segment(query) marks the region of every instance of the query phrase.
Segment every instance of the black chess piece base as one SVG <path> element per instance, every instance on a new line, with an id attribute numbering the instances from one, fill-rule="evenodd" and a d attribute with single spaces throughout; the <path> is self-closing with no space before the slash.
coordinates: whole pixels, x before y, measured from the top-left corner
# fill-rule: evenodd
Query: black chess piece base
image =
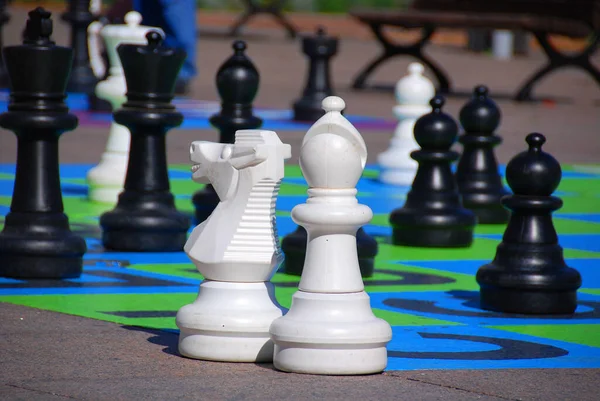
<path id="1" fill-rule="evenodd" d="M 211 184 L 207 184 L 204 188 L 194 193 L 192 198 L 192 202 L 195 208 L 195 224 L 199 224 L 206 220 L 212 213 L 219 203 L 220 199 Z"/>
<path id="2" fill-rule="evenodd" d="M 392 244 L 397 245 L 423 247 L 442 247 L 446 248 L 459 247 L 467 247 L 471 245 L 473 240 L 473 230 L 476 223 L 476 219 L 473 213 L 465 209 L 456 209 L 452 210 L 452 214 L 446 213 L 442 210 L 437 211 L 433 210 L 426 210 L 427 214 L 415 214 L 415 211 L 407 208 L 394 210 L 390 217 L 390 222 L 393 226 Z"/>
<path id="3" fill-rule="evenodd" d="M 282 245 L 282 249 L 285 253 L 284 272 L 290 275 L 301 276 L 303 270 L 307 245 L 307 232 L 302 226 L 298 226 L 296 230 L 283 238 Z M 357 233 L 357 248 L 361 277 L 366 278 L 371 277 L 374 273 L 374 260 L 378 250 L 378 245 L 376 241 L 365 232 L 363 228 L 360 228 Z"/>
<path id="4" fill-rule="evenodd" d="M 81 275 L 82 267 L 82 258 L 87 249 L 84 239 L 70 231 L 67 216 L 62 213 L 12 213 L 7 214 L 4 231 L 0 235 L 0 276 L 5 277 L 27 279 L 53 279 L 76 278 Z"/>
<path id="5" fill-rule="evenodd" d="M 315 122 L 325 114 L 325 112 L 322 107 L 322 102 L 327 96 L 327 94 L 322 94 L 322 96 L 314 97 L 304 97 L 294 103 L 293 108 L 293 119 L 296 121 L 300 121 Z"/>
<path id="6" fill-rule="evenodd" d="M 112 111 L 112 107 L 111 103 L 103 99 L 98 98 L 95 94 L 88 94 L 88 111 L 98 112 L 111 113 Z"/>

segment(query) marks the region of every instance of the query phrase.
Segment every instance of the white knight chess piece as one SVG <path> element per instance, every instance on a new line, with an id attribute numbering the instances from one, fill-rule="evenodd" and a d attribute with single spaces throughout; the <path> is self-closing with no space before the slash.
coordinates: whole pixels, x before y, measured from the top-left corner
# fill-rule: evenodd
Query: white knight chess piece
<path id="1" fill-rule="evenodd" d="M 208 219 L 193 229 L 184 249 L 205 279 L 201 284 L 197 301 L 181 308 L 177 313 L 176 322 L 180 329 L 179 350 L 182 355 L 199 359 L 234 362 L 268 362 L 272 360 L 273 346 L 269 336 L 269 326 L 274 319 L 282 315 L 282 310 L 275 300 L 273 286 L 269 281 L 283 260 L 275 223 L 275 205 L 280 184 L 284 176 L 284 160 L 291 157 L 291 146 L 282 143 L 275 132 L 260 130 L 241 130 L 236 132 L 234 144 L 203 142 L 193 142 L 190 149 L 194 182 L 212 184 L 221 201 Z"/>
<path id="2" fill-rule="evenodd" d="M 367 148 L 358 131 L 341 113 L 346 104 L 340 97 L 331 96 L 323 100 L 323 108 L 327 113 L 308 130 L 303 140 L 300 158 L 300 167 L 309 186 L 307 202 L 293 207 L 292 220 L 306 229 L 308 236 L 306 256 L 298 291 L 294 294 L 291 307 L 287 314 L 272 323 L 270 330 L 275 347 L 273 362 L 276 369 L 299 373 L 345 375 L 376 373 L 382 371 L 387 363 L 386 344 L 391 340 L 391 327 L 387 322 L 374 316 L 370 306 L 370 299 L 365 291 L 360 271 L 355 237 L 358 229 L 372 219 L 372 212 L 369 207 L 358 203 L 356 186 L 364 169 L 367 158 Z"/>

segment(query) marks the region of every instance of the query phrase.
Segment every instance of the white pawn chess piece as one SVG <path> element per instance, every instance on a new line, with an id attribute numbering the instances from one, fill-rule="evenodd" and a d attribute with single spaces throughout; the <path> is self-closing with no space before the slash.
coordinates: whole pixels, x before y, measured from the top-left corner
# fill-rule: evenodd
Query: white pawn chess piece
<path id="1" fill-rule="evenodd" d="M 322 104 L 326 114 L 309 129 L 303 140 L 300 158 L 302 172 L 309 186 L 307 202 L 293 207 L 292 219 L 307 230 L 308 240 L 305 261 L 298 291 L 294 294 L 291 307 L 287 314 L 272 323 L 270 330 L 275 347 L 273 364 L 277 370 L 300 373 L 343 375 L 365 374 L 381 372 L 387 365 L 386 345 L 391 339 L 391 327 L 387 322 L 374 316 L 370 306 L 370 299 L 365 291 L 359 267 L 355 236 L 358 229 L 372 219 L 372 212 L 369 207 L 358 203 L 356 186 L 362 174 L 367 158 L 366 146 L 358 131 L 341 113 L 345 106 L 342 98 L 331 96 L 323 100 Z"/>
<path id="2" fill-rule="evenodd" d="M 113 110 L 120 108 L 126 99 L 126 83 L 121 62 L 116 49 L 121 43 L 134 44 L 146 44 L 148 40 L 144 37 L 149 30 L 157 30 L 164 38 L 164 33 L 161 29 L 140 25 L 142 18 L 139 13 L 133 11 L 126 14 L 124 25 L 109 25 L 103 26 L 98 22 L 94 22 L 88 27 L 90 51 L 90 56 L 96 74 L 103 74 L 100 64 L 99 36 L 103 38 L 106 48 L 110 64 L 109 75 L 107 79 L 98 83 L 95 90 L 96 97 L 110 102 Z M 102 155 L 100 163 L 89 171 L 87 175 L 87 181 L 89 188 L 88 197 L 90 201 L 111 204 L 115 204 L 124 184 L 128 163 L 130 140 L 130 134 L 127 128 L 112 121 L 105 151 Z"/>
<path id="3" fill-rule="evenodd" d="M 409 74 L 398 81 L 395 88 L 397 104 L 392 110 L 399 121 L 387 150 L 378 155 L 378 163 L 381 168 L 379 180 L 386 184 L 403 186 L 412 184 L 419 164 L 409 156 L 411 152 L 420 148 L 414 137 L 413 131 L 415 123 L 419 117 L 430 112 L 429 102 L 435 95 L 435 88 L 431 81 L 423 76 L 424 68 L 420 63 L 411 63 L 408 68 Z"/>
<path id="4" fill-rule="evenodd" d="M 284 160 L 291 157 L 291 146 L 282 143 L 275 132 L 260 130 L 241 130 L 236 132 L 234 145 L 205 142 L 192 142 L 191 149 L 193 180 L 202 183 L 211 183 L 221 201 L 208 219 L 193 229 L 184 249 L 205 279 L 200 286 L 198 297 L 194 303 L 182 307 L 177 313 L 176 323 L 180 330 L 179 352 L 184 356 L 198 359 L 233 362 L 271 362 L 273 357 L 273 345 L 268 331 L 273 320 L 282 315 L 282 310 L 275 299 L 273 284 L 269 281 L 283 260 L 275 223 L 275 206 L 280 184 L 284 176 Z"/>

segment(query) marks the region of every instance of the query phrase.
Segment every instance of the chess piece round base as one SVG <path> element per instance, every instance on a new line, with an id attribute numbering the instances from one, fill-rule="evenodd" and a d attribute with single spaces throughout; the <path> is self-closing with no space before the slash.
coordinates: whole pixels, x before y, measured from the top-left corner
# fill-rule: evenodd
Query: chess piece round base
<path id="1" fill-rule="evenodd" d="M 565 314 L 573 314 L 577 306 L 577 290 L 565 291 L 526 290 L 495 287 L 482 287 L 480 290 L 480 307 L 483 309 L 498 312 L 520 314 L 533 314 L 546 315 L 555 314 L 560 315 Z"/>
<path id="2" fill-rule="evenodd" d="M 111 113 L 113 109 L 111 103 L 106 100 L 99 98 L 96 94 L 92 93 L 88 95 L 88 110 L 91 111 L 96 112 Z"/>
<path id="3" fill-rule="evenodd" d="M 198 297 L 194 303 L 182 307 L 177 314 L 176 323 L 180 330 L 179 343 L 179 351 L 181 355 L 196 359 L 229 362 L 271 362 L 273 357 L 273 345 L 269 332 L 269 328 L 274 319 L 282 316 L 282 310 L 277 306 L 274 296 L 274 288 L 272 283 L 246 283 L 224 282 L 206 280 L 201 283 Z"/>
<path id="4" fill-rule="evenodd" d="M 5 229 L 0 235 L 0 276 L 6 277 L 32 279 L 52 279 L 73 278 L 80 277 L 82 270 L 82 258 L 87 249 L 84 239 L 68 230 L 61 228 L 61 226 L 69 227 L 66 215 L 39 216 L 36 212 L 35 216 L 26 216 L 10 213 L 7 217 Z M 32 232 L 32 228 L 36 228 L 37 232 Z"/>
<path id="5" fill-rule="evenodd" d="M 283 264 L 283 272 L 290 275 L 301 276 L 303 270 L 307 245 L 307 235 L 306 231 L 302 226 L 298 226 L 296 230 L 283 238 L 282 243 L 282 249 L 285 255 L 285 260 Z M 374 273 L 374 259 L 378 252 L 378 245 L 375 239 L 371 238 L 362 228 L 357 231 L 357 250 L 358 254 L 360 271 L 363 278 L 371 277 Z"/>
<path id="6" fill-rule="evenodd" d="M 293 295 L 293 308 L 284 316 L 274 321 L 271 326 L 271 337 L 275 345 L 273 361 L 275 369 L 287 372 L 332 375 L 353 375 L 377 373 L 383 371 L 387 364 L 387 354 L 386 345 L 391 339 L 392 333 L 388 323 L 374 316 L 370 308 L 369 296 L 364 292 L 335 294 L 298 292 Z"/>
<path id="7" fill-rule="evenodd" d="M 89 171 L 86 178 L 88 186 L 88 198 L 91 202 L 95 202 L 113 205 L 117 203 L 119 194 L 123 191 L 123 187 L 127 170 L 128 160 L 128 153 L 115 153 L 105 152 L 102 156 L 100 163 Z M 125 130 L 127 128 L 120 126 Z"/>
<path id="8" fill-rule="evenodd" d="M 476 221 L 475 215 L 466 209 L 460 209 L 454 210 L 455 214 L 444 214 L 443 210 L 438 211 L 428 210 L 429 213 L 425 215 L 414 215 L 411 210 L 402 208 L 393 212 L 390 217 L 390 222 L 393 227 L 392 241 L 394 245 L 398 245 L 424 247 L 467 247 L 471 245 L 473 241 L 473 232 Z"/>
<path id="9" fill-rule="evenodd" d="M 114 210 L 103 214 L 100 219 L 100 224 L 103 230 L 102 241 L 105 248 L 114 250 L 136 252 L 174 252 L 182 250 L 186 241 L 190 217 L 173 209 L 122 209 L 118 206 Z"/>
<path id="10" fill-rule="evenodd" d="M 325 113 L 321 105 L 323 100 L 329 95 L 325 94 L 318 97 L 303 98 L 293 104 L 293 119 L 296 121 L 301 121 L 314 122 L 321 118 Z"/>
<path id="11" fill-rule="evenodd" d="M 208 184 L 202 189 L 194 193 L 192 200 L 195 210 L 195 224 L 199 224 L 206 220 L 212 213 L 218 204 L 219 204 L 220 200 L 212 185 Z"/>

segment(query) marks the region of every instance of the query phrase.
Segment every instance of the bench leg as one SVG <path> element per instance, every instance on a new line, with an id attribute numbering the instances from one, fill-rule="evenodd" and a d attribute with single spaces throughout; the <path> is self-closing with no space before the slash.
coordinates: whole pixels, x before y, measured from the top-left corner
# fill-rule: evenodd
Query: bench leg
<path id="1" fill-rule="evenodd" d="M 230 29 L 230 36 L 237 36 L 242 26 L 245 25 L 254 15 L 264 13 L 271 14 L 280 25 L 285 28 L 290 38 L 296 38 L 297 32 L 295 28 L 283 14 L 282 11 L 283 5 L 285 0 L 275 1 L 271 4 L 267 6 L 256 5 L 254 0 L 243 0 L 245 10 L 239 19 L 234 23 Z"/>
<path id="2" fill-rule="evenodd" d="M 535 84 L 544 77 L 557 69 L 569 66 L 578 67 L 589 73 L 600 86 L 600 71 L 591 63 L 590 58 L 600 44 L 600 35 L 595 35 L 590 44 L 582 51 L 574 55 L 566 55 L 556 50 L 551 44 L 549 40 L 549 35 L 544 33 L 534 32 L 533 34 L 548 58 L 548 63 L 529 78 L 525 82 L 518 91 L 515 97 L 515 101 L 526 101 L 531 100 L 531 93 Z"/>
<path id="3" fill-rule="evenodd" d="M 423 54 L 422 50 L 428 42 L 435 31 L 434 27 L 429 26 L 422 29 L 422 36 L 417 42 L 409 45 L 404 45 L 394 44 L 383 34 L 383 26 L 379 24 L 369 24 L 371 30 L 383 48 L 383 52 L 359 72 L 355 78 L 353 83 L 352 88 L 357 89 L 364 89 L 366 86 L 366 81 L 379 65 L 385 61 L 396 56 L 406 55 L 411 56 L 419 60 L 429 68 L 435 76 L 438 82 L 438 93 L 450 93 L 450 82 L 447 76 L 443 70 L 427 56 Z"/>

